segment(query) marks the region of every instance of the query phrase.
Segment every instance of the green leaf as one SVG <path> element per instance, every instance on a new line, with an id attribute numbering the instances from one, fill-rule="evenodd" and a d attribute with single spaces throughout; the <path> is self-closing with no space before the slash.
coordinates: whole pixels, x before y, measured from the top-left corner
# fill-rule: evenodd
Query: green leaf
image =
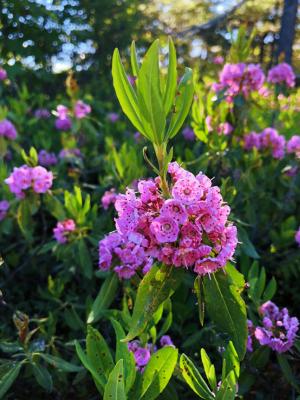
<path id="1" fill-rule="evenodd" d="M 88 324 L 98 321 L 101 317 L 104 311 L 107 310 L 115 298 L 118 287 L 118 278 L 115 273 L 111 273 L 105 280 L 102 285 L 98 294 L 93 304 L 90 312 L 87 319 Z"/>
<path id="2" fill-rule="evenodd" d="M 126 394 L 132 386 L 135 380 L 136 374 L 136 368 L 133 353 L 128 350 L 127 343 L 120 341 L 125 338 L 125 333 L 122 327 L 119 322 L 113 319 L 110 319 L 115 331 L 116 337 L 116 349 L 115 360 L 116 364 L 119 360 L 123 359 L 124 365 L 124 372 L 125 380 Z"/>
<path id="3" fill-rule="evenodd" d="M 202 348 L 201 351 L 201 358 L 205 373 L 211 387 L 214 392 L 217 388 L 217 383 L 216 379 L 215 368 L 213 364 L 212 364 L 208 355 L 205 350 L 205 349 Z"/>
<path id="4" fill-rule="evenodd" d="M 263 302 L 265 302 L 272 299 L 276 292 L 277 288 L 277 283 L 275 278 L 273 276 L 272 278 L 268 284 L 264 292 L 263 297 Z"/>
<path id="5" fill-rule="evenodd" d="M 126 400 L 127 397 L 126 397 L 124 381 L 123 365 L 123 361 L 122 359 L 117 362 L 114 368 L 111 372 L 108 379 L 107 385 L 105 386 L 105 390 L 103 400 Z"/>
<path id="6" fill-rule="evenodd" d="M 300 392 L 300 388 L 298 379 L 295 376 L 289 363 L 286 355 L 277 353 L 277 359 L 281 368 L 282 371 L 287 381 L 296 389 L 299 394 Z"/>
<path id="7" fill-rule="evenodd" d="M 113 83 L 117 97 L 119 101 L 123 111 L 138 131 L 151 140 L 151 137 L 145 130 L 140 117 L 140 113 L 139 108 L 137 102 L 137 96 L 129 82 L 122 64 L 120 56 L 118 49 L 115 49 L 114 54 L 113 52 L 112 69 Z"/>
<path id="8" fill-rule="evenodd" d="M 168 346 L 159 350 L 152 355 L 143 373 L 140 388 L 138 392 L 138 398 L 145 400 L 153 400 L 157 398 L 167 385 L 172 375 L 176 365 L 178 356 L 178 350 L 170 346 Z"/>
<path id="9" fill-rule="evenodd" d="M 234 400 L 236 397 L 237 388 L 237 384 L 236 377 L 234 371 L 231 371 L 222 382 L 221 386 L 218 392 L 217 393 L 216 400 Z"/>
<path id="10" fill-rule="evenodd" d="M 139 71 L 139 65 L 136 52 L 135 42 L 133 41 L 132 40 L 130 52 L 131 56 L 131 64 L 133 75 L 134 77 L 138 77 Z"/>
<path id="11" fill-rule="evenodd" d="M 176 52 L 174 44 L 172 39 L 170 36 L 169 41 L 169 52 L 168 69 L 166 87 L 164 92 L 163 101 L 165 115 L 167 116 L 171 108 L 174 103 L 174 99 L 176 91 L 177 81 L 177 67 Z"/>
<path id="12" fill-rule="evenodd" d="M 248 333 L 247 324 L 246 306 L 240 294 L 241 290 L 241 287 L 236 285 L 237 282 L 236 275 L 230 275 L 230 269 L 226 267 L 225 271 L 219 271 L 211 275 L 210 277 L 206 276 L 204 278 L 204 292 L 206 307 L 209 315 L 220 331 L 228 334 L 236 349 L 240 360 L 242 360 L 246 351 L 246 345 Z"/>
<path id="13" fill-rule="evenodd" d="M 87 356 L 92 365 L 99 375 L 101 376 L 105 375 L 106 380 L 114 366 L 112 356 L 109 348 L 105 340 L 101 334 L 95 329 L 88 325 L 88 331 L 86 343 L 87 351 Z"/>
<path id="14" fill-rule="evenodd" d="M 79 372 L 83 370 L 83 368 L 79 366 L 72 363 L 66 361 L 58 357 L 49 354 L 39 353 L 39 356 L 52 366 L 57 369 L 66 372 Z"/>
<path id="15" fill-rule="evenodd" d="M 17 221 L 20 229 L 24 236 L 28 241 L 32 240 L 32 230 L 33 232 L 32 225 L 31 211 L 30 204 L 28 200 L 29 199 L 23 199 L 20 203 L 17 212 Z"/>
<path id="16" fill-rule="evenodd" d="M 47 392 L 51 392 L 53 388 L 53 384 L 51 375 L 50 374 L 47 369 L 43 366 L 32 361 L 31 365 L 33 370 L 33 373 L 38 384 L 46 390 Z"/>
<path id="17" fill-rule="evenodd" d="M 1 374 L 0 377 L 0 399 L 2 399 L 14 382 L 17 378 L 19 374 L 22 365 L 21 361 L 17 363 L 10 363 L 9 368 L 5 374 Z"/>
<path id="18" fill-rule="evenodd" d="M 224 380 L 228 374 L 232 371 L 234 372 L 237 378 L 239 377 L 240 373 L 240 367 L 239 358 L 237 353 L 232 342 L 230 341 L 224 353 L 223 354 L 223 361 L 222 376 L 222 380 Z"/>
<path id="19" fill-rule="evenodd" d="M 155 144 L 160 144 L 163 142 L 164 132 L 166 124 L 166 119 L 163 106 L 162 95 L 160 89 L 159 53 L 159 41 L 155 40 L 150 47 L 144 57 L 142 65 L 139 71 L 137 83 L 137 93 L 139 109 L 144 121 L 147 121 L 148 127 L 151 131 L 148 136 L 151 136 Z"/>
<path id="20" fill-rule="evenodd" d="M 196 367 L 190 358 L 186 354 L 182 354 L 180 358 L 180 366 L 183 377 L 192 390 L 200 397 L 206 400 L 213 400 L 215 397 L 213 392 L 211 392 L 208 386 L 205 381 L 200 374 L 199 370 Z"/>
<path id="21" fill-rule="evenodd" d="M 84 239 L 80 239 L 78 242 L 79 259 L 81 268 L 83 274 L 87 279 L 91 279 L 93 275 L 93 264 L 89 250 Z"/>
<path id="22" fill-rule="evenodd" d="M 130 329 L 124 341 L 130 341 L 140 334 L 145 330 L 153 315 L 162 303 L 172 295 L 181 281 L 182 271 L 177 268 L 173 268 L 169 266 L 160 266 L 154 265 L 149 272 L 145 275 L 138 288 L 137 294 L 130 326 Z"/>
<path id="23" fill-rule="evenodd" d="M 101 394 L 102 393 L 103 393 L 102 387 L 103 389 L 106 383 L 106 380 L 104 376 L 105 375 L 99 375 L 98 372 L 83 350 L 80 345 L 76 340 L 75 342 L 75 346 L 77 354 L 80 360 L 84 366 L 91 374 L 97 387 Z"/>
<path id="24" fill-rule="evenodd" d="M 196 294 L 198 306 L 199 320 L 202 327 L 204 324 L 205 309 L 205 305 L 203 293 L 203 282 L 201 276 L 197 276 L 194 282 L 194 290 Z"/>
<path id="25" fill-rule="evenodd" d="M 250 257 L 255 259 L 259 259 L 260 257 L 251 241 L 250 240 L 249 238 L 246 230 L 240 226 L 239 225 L 238 232 L 238 236 L 239 240 L 241 243 L 241 248 L 244 253 Z"/>
<path id="26" fill-rule="evenodd" d="M 175 99 L 175 109 L 171 118 L 170 124 L 165 138 L 173 138 L 178 132 L 182 126 L 189 112 L 193 98 L 194 91 L 193 80 L 193 73 L 190 68 L 186 68 L 183 76 L 179 84 L 177 89 L 177 93 Z"/>

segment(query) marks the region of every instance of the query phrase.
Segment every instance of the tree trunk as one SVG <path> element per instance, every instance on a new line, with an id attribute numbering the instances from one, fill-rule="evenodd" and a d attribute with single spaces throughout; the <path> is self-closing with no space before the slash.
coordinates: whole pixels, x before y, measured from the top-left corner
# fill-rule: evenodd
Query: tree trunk
<path id="1" fill-rule="evenodd" d="M 282 13 L 281 24 L 280 34 L 276 56 L 277 62 L 283 52 L 285 62 L 292 64 L 292 48 L 295 34 L 295 30 L 297 15 L 298 0 L 284 0 L 283 15 Z"/>

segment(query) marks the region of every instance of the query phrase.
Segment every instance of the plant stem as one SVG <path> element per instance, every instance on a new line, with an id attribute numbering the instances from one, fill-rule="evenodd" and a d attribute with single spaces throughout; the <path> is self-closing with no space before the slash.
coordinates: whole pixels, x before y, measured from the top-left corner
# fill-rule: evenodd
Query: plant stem
<path id="1" fill-rule="evenodd" d="M 155 153 L 157 158 L 159 169 L 159 174 L 161 181 L 160 185 L 164 196 L 168 198 L 170 195 L 169 189 L 166 177 L 165 158 L 166 160 L 166 143 L 163 143 L 158 145 L 154 145 Z"/>

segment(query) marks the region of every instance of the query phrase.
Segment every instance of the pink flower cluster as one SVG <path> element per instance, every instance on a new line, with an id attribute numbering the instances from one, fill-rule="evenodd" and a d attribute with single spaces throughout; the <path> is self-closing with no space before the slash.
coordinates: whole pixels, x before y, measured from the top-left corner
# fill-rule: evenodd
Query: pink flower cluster
<path id="1" fill-rule="evenodd" d="M 187 127 L 184 128 L 182 132 L 183 136 L 184 136 L 185 140 L 190 141 L 194 141 L 195 139 L 195 134 L 193 129 L 187 126 Z"/>
<path id="2" fill-rule="evenodd" d="M 212 87 L 216 92 L 223 91 L 227 97 L 227 101 L 231 102 L 235 96 L 241 94 L 247 98 L 252 91 L 258 91 L 262 86 L 265 80 L 264 73 L 259 65 L 253 64 L 237 63 L 239 64 L 225 64 L 222 70 L 219 75 L 219 83 L 215 83 Z"/>
<path id="3" fill-rule="evenodd" d="M 39 108 L 34 111 L 34 117 L 38 119 L 49 119 L 51 116 L 51 114 L 49 110 L 45 108 Z"/>
<path id="4" fill-rule="evenodd" d="M 7 74 L 6 70 L 1 67 L 0 68 L 0 81 L 2 81 L 6 79 L 7 78 Z"/>
<path id="5" fill-rule="evenodd" d="M 135 340 L 128 343 L 128 350 L 133 353 L 137 370 L 142 373 L 143 372 L 145 367 L 148 363 L 151 357 L 151 354 L 155 353 L 157 351 L 157 347 L 152 345 L 148 343 L 145 347 L 141 346 L 141 345 L 140 341 L 136 340 Z M 161 337 L 160 341 L 160 345 L 161 347 L 170 346 L 175 347 L 170 337 L 171 336 L 166 335 Z"/>
<path id="6" fill-rule="evenodd" d="M 9 177 L 5 179 L 5 183 L 9 185 L 10 191 L 15 194 L 16 197 L 21 199 L 25 197 L 25 190 L 32 188 L 35 193 L 45 193 L 51 188 L 53 180 L 53 176 L 52 172 L 47 171 L 44 167 L 40 166 L 32 167 L 26 166 L 28 165 L 24 165 L 18 168 L 15 167 L 13 171 Z"/>
<path id="7" fill-rule="evenodd" d="M 109 189 L 111 190 L 105 191 L 105 192 L 101 199 L 102 207 L 106 210 L 110 207 L 108 206 L 115 204 L 115 202 L 118 196 L 115 189 L 113 188 Z"/>
<path id="8" fill-rule="evenodd" d="M 2 221 L 6 216 L 10 206 L 9 202 L 7 200 L 4 200 L 0 201 L 0 221 Z"/>
<path id="9" fill-rule="evenodd" d="M 300 248 L 300 227 L 299 227 L 295 235 L 295 240 L 299 246 Z"/>
<path id="10" fill-rule="evenodd" d="M 290 317 L 287 308 L 279 309 L 272 301 L 268 301 L 260 307 L 259 312 L 262 317 L 262 326 L 257 326 L 255 329 L 252 322 L 248 323 L 249 334 L 250 338 L 248 338 L 248 350 L 253 351 L 253 338 L 254 336 L 261 345 L 264 345 L 269 347 L 276 352 L 281 353 L 288 351 L 293 346 L 299 326 L 299 320 L 295 317 Z"/>
<path id="11" fill-rule="evenodd" d="M 57 158 L 55 154 L 54 153 L 50 153 L 45 150 L 41 150 L 38 155 L 38 158 L 39 164 L 45 167 L 48 167 L 57 164 Z"/>
<path id="12" fill-rule="evenodd" d="M 76 229 L 76 225 L 74 221 L 75 220 L 69 219 L 63 221 L 59 221 L 56 226 L 53 230 L 54 236 L 57 242 L 64 244 L 68 242 L 68 237 L 70 233 L 71 232 L 72 232 Z"/>
<path id="13" fill-rule="evenodd" d="M 267 79 L 269 83 L 280 84 L 285 83 L 287 87 L 294 87 L 295 85 L 295 75 L 292 68 L 289 64 L 285 63 L 281 63 L 269 70 Z"/>
<path id="14" fill-rule="evenodd" d="M 230 123 L 226 122 L 222 123 L 217 127 L 217 132 L 219 135 L 223 135 L 227 136 L 231 134 L 234 128 L 233 127 Z"/>
<path id="15" fill-rule="evenodd" d="M 72 122 L 70 116 L 70 111 L 67 106 L 62 105 L 58 105 L 56 110 L 57 114 L 57 118 L 55 122 L 55 125 L 57 129 L 66 131 L 71 129 L 72 125 Z M 91 106 L 87 104 L 80 100 L 79 100 L 75 103 L 73 113 L 76 119 L 82 119 L 88 115 L 91 111 Z"/>
<path id="16" fill-rule="evenodd" d="M 287 153 L 291 154 L 295 154 L 297 158 L 300 158 L 300 136 L 296 135 L 295 135 L 291 137 L 291 138 L 287 143 Z"/>
<path id="17" fill-rule="evenodd" d="M 5 119 L 1 121 L 0 122 L 0 136 L 5 137 L 8 139 L 12 140 L 16 139 L 17 133 L 15 126 L 9 120 Z"/>
<path id="18" fill-rule="evenodd" d="M 237 243 L 237 228 L 227 221 L 231 209 L 224 203 L 218 187 L 212 185 L 211 180 L 205 175 L 200 173 L 196 176 L 180 167 L 177 162 L 169 163 L 168 171 L 172 178 L 171 195 L 169 199 L 164 199 L 160 191 L 159 178 L 155 180 L 141 180 L 138 184 L 138 195 L 131 189 L 127 189 L 126 195 L 119 194 L 114 205 L 119 217 L 115 221 L 117 231 L 111 233 L 99 242 L 99 267 L 103 270 L 107 270 L 113 267 L 115 272 L 122 278 L 128 279 L 135 274 L 138 268 L 145 273 L 150 269 L 154 260 L 177 267 L 190 268 L 200 275 L 212 273 L 226 265 L 227 261 L 232 259 Z"/>
<path id="19" fill-rule="evenodd" d="M 260 133 L 252 132 L 244 136 L 244 149 L 249 150 L 255 148 L 259 150 L 263 150 L 270 149 L 274 158 L 279 159 L 283 159 L 285 152 L 285 148 L 286 142 L 284 136 L 278 134 L 276 130 L 272 128 L 266 128 Z"/>

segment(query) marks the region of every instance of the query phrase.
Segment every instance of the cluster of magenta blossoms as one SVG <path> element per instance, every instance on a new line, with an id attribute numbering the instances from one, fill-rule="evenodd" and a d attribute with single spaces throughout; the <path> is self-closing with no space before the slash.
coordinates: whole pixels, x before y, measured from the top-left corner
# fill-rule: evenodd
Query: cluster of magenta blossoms
<path id="1" fill-rule="evenodd" d="M 244 136 L 244 149 L 249 150 L 255 148 L 259 150 L 271 150 L 272 156 L 277 159 L 281 159 L 284 157 L 285 151 L 286 142 L 284 136 L 278 134 L 277 130 L 273 128 L 266 128 L 260 133 L 252 132 Z"/>
<path id="2" fill-rule="evenodd" d="M 1 67 L 0 68 L 0 81 L 2 81 L 6 79 L 7 78 L 7 74 L 6 70 Z"/>
<path id="3" fill-rule="evenodd" d="M 295 154 L 296 157 L 300 159 L 300 137 L 299 135 L 295 135 L 291 137 L 287 143 L 286 149 L 288 154 Z"/>
<path id="4" fill-rule="evenodd" d="M 155 353 L 157 350 L 157 346 L 154 346 L 148 343 L 146 346 L 142 346 L 140 342 L 141 341 L 135 340 L 128 343 L 128 349 L 133 353 L 135 361 L 136 368 L 139 372 L 143 372 L 145 367 L 148 363 L 151 357 L 151 354 Z M 166 335 L 161 337 L 160 342 L 160 346 L 163 347 L 170 346 L 175 347 L 170 337 L 171 336 Z"/>
<path id="5" fill-rule="evenodd" d="M 1 221 L 5 218 L 10 207 L 10 203 L 6 200 L 1 200 L 0 203 L 0 221 Z"/>
<path id="6" fill-rule="evenodd" d="M 75 221 L 72 219 L 68 219 L 63 221 L 59 221 L 56 226 L 53 230 L 53 233 L 55 238 L 58 243 L 63 244 L 67 243 L 69 240 L 70 233 L 75 231 L 76 227 Z"/>
<path id="7" fill-rule="evenodd" d="M 296 232 L 295 236 L 295 240 L 296 242 L 299 246 L 300 248 L 300 226 Z"/>
<path id="8" fill-rule="evenodd" d="M 115 204 L 118 195 L 116 192 L 115 188 L 111 188 L 110 190 L 105 191 L 101 199 L 101 203 L 104 210 L 108 210 L 109 206 Z"/>
<path id="9" fill-rule="evenodd" d="M 259 312 L 262 318 L 262 326 L 254 327 L 252 321 L 248 322 L 249 335 L 248 340 L 248 350 L 253 351 L 253 336 L 262 345 L 267 346 L 278 353 L 282 353 L 288 351 L 293 346 L 299 326 L 299 320 L 295 317 L 290 317 L 287 308 L 279 309 L 273 302 L 269 301 L 260 306 Z"/>
<path id="10" fill-rule="evenodd" d="M 25 191 L 32 189 L 36 194 L 45 193 L 51 188 L 53 180 L 53 176 L 52 172 L 48 171 L 42 166 L 31 167 L 24 165 L 19 168 L 15 167 L 9 177 L 4 181 L 8 185 L 11 192 L 14 193 L 17 198 L 21 199 L 25 197 Z"/>
<path id="11" fill-rule="evenodd" d="M 214 84 L 213 84 L 212 88 L 217 92 L 223 91 L 226 97 L 228 102 L 232 102 L 233 98 L 238 95 L 241 94 L 247 98 L 252 91 L 257 91 L 262 88 L 265 80 L 265 76 L 260 66 L 255 64 L 236 63 L 238 64 L 225 64 L 222 70 L 219 75 L 219 82 Z"/>
<path id="12" fill-rule="evenodd" d="M 269 83 L 278 84 L 285 84 L 286 86 L 290 88 L 295 86 L 295 78 L 296 78 L 292 68 L 289 64 L 285 63 L 281 63 L 269 70 L 267 79 Z"/>
<path id="13" fill-rule="evenodd" d="M 6 119 L 0 121 L 0 136 L 4 137 L 10 140 L 12 140 L 16 139 L 17 135 L 17 131 L 15 127 L 12 122 Z"/>
<path id="14" fill-rule="evenodd" d="M 72 112 L 66 106 L 62 105 L 58 105 L 56 110 L 57 116 L 57 118 L 55 122 L 55 125 L 58 130 L 62 130 L 67 131 L 71 129 L 72 125 L 72 121 L 70 115 L 73 114 L 76 119 L 82 119 L 86 117 L 90 112 L 91 114 L 91 106 L 87 104 L 80 100 L 78 100 L 75 104 Z"/>
<path id="15" fill-rule="evenodd" d="M 58 161 L 56 156 L 55 153 L 51 152 L 47 152 L 46 150 L 40 150 L 38 154 L 38 160 L 39 164 L 45 167 L 56 165 Z"/>
<path id="16" fill-rule="evenodd" d="M 212 273 L 221 268 L 233 257 L 238 240 L 236 227 L 227 220 L 231 209 L 224 202 L 218 186 L 212 186 L 211 180 L 205 175 L 200 173 L 196 176 L 182 168 L 175 162 L 169 164 L 168 171 L 171 177 L 170 193 L 169 198 L 164 198 L 160 189 L 160 179 L 139 181 L 137 194 L 131 189 L 127 189 L 126 194 L 119 194 L 115 203 L 115 208 L 119 217 L 115 219 L 116 231 L 111 233 L 99 242 L 99 266 L 103 271 L 113 268 L 120 278 L 128 279 L 139 270 L 146 274 L 155 261 L 167 265 L 190 269 L 201 275 Z"/>

